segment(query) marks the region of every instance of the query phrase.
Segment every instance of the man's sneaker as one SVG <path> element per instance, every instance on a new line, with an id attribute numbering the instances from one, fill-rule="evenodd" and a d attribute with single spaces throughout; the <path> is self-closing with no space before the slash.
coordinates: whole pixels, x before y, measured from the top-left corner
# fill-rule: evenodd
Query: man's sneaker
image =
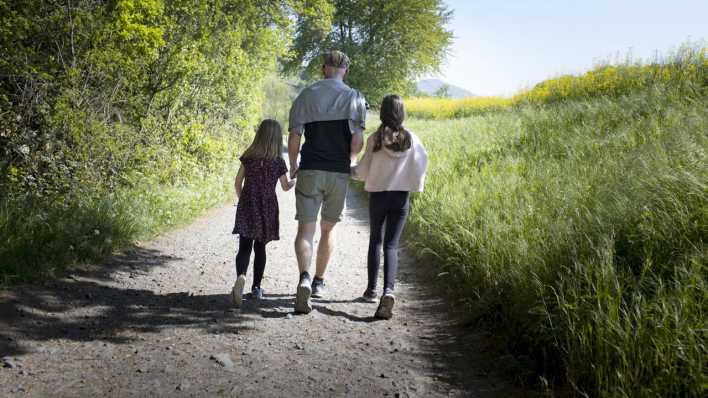
<path id="1" fill-rule="evenodd" d="M 232 292 L 232 297 L 233 303 L 236 307 L 240 307 L 242 303 L 243 295 L 243 291 L 245 284 L 246 280 L 245 279 L 245 275 L 239 275 L 233 287 Z"/>
<path id="2" fill-rule="evenodd" d="M 311 287 L 312 287 L 312 297 L 315 298 L 323 298 L 326 293 L 326 289 L 324 281 L 322 278 L 315 277 L 313 279 Z"/>
<path id="3" fill-rule="evenodd" d="M 259 300 L 263 299 L 264 295 L 264 289 L 260 287 L 254 287 L 252 290 L 252 297 L 257 300 Z"/>
<path id="4" fill-rule="evenodd" d="M 311 283 L 308 272 L 303 272 L 301 275 L 299 285 L 298 283 L 297 289 L 294 309 L 296 313 L 303 314 L 309 314 L 312 310 L 310 299 L 312 292 Z"/>
<path id="5" fill-rule="evenodd" d="M 374 316 L 375 318 L 380 319 L 391 319 L 393 313 L 393 309 L 395 302 L 395 296 L 391 293 L 386 293 L 381 299 L 380 303 Z"/>
<path id="6" fill-rule="evenodd" d="M 371 302 L 371 303 L 375 302 L 378 295 L 377 294 L 375 290 L 376 289 L 371 289 L 367 288 L 363 294 L 362 299 L 367 302 Z"/>

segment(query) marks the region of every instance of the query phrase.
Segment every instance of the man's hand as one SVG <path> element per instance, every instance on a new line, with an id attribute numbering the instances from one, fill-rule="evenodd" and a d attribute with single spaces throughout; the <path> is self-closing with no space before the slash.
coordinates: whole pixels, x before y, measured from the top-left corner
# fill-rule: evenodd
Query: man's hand
<path id="1" fill-rule="evenodd" d="M 290 178 L 291 180 L 297 177 L 297 173 L 299 170 L 298 166 L 296 165 L 291 165 L 290 170 Z"/>

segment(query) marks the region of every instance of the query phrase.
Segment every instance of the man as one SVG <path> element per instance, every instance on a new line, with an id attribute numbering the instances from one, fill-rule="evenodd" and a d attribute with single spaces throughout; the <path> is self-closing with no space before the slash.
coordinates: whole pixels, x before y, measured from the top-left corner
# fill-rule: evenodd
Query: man
<path id="1" fill-rule="evenodd" d="M 296 296 L 295 313 L 309 313 L 312 309 L 310 297 L 322 297 L 325 292 L 324 276 L 334 245 L 333 230 L 341 215 L 348 188 L 351 164 L 363 147 L 363 133 L 365 126 L 367 104 L 362 94 L 346 85 L 343 81 L 349 67 L 349 58 L 341 51 L 330 51 L 323 54 L 322 74 L 325 78 L 304 89 L 295 100 L 290 110 L 288 148 L 291 179 L 297 175 L 296 194 L 296 218 L 298 222 L 298 230 L 295 241 L 295 248 L 300 275 Z M 320 227 L 321 234 L 317 252 L 315 276 L 311 281 L 309 271 L 313 254 L 313 240 L 320 208 L 322 209 Z M 300 151 L 303 133 L 306 141 Z M 296 163 L 300 152 L 300 164 Z"/>

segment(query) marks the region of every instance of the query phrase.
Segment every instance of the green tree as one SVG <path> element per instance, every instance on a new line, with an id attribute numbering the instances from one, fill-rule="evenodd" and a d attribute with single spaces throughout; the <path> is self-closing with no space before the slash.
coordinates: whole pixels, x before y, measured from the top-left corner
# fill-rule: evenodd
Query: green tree
<path id="1" fill-rule="evenodd" d="M 115 242 L 128 242 L 137 230 L 155 230 L 152 226 L 138 227 L 137 204 L 159 225 L 167 225 L 169 218 L 160 216 L 172 200 L 184 200 L 184 210 L 205 199 L 188 193 L 208 179 L 222 178 L 226 168 L 233 165 L 244 143 L 250 139 L 261 110 L 264 78 L 275 69 L 278 57 L 285 57 L 294 31 L 293 15 L 305 15 L 314 31 L 329 23 L 331 16 L 317 11 L 330 6 L 325 0 L 0 0 L 0 217 L 0 284 L 4 275 L 16 275 L 51 264 L 61 264 L 75 253 L 78 259 L 95 250 L 110 250 Z M 132 193 L 155 193 L 162 190 L 180 198 L 140 199 Z M 103 224 L 99 242 L 92 232 L 97 224 Z"/>
<path id="2" fill-rule="evenodd" d="M 200 173 L 225 160 L 234 149 L 234 144 L 249 138 L 251 126 L 259 115 L 262 83 L 269 70 L 274 70 L 277 57 L 284 56 L 293 33 L 292 15 L 303 15 L 310 21 L 312 30 L 320 29 L 332 16 L 316 12 L 329 6 L 325 0 L 107 0 L 0 0 L 0 106 L 0 192 L 4 196 L 63 196 L 75 191 L 85 196 L 87 185 L 97 189 L 119 186 L 131 175 L 151 175 L 161 182 L 170 183 L 192 172 Z"/>
<path id="3" fill-rule="evenodd" d="M 435 91 L 434 96 L 440 98 L 448 98 L 450 97 L 449 90 L 449 85 L 443 84 Z"/>
<path id="4" fill-rule="evenodd" d="M 378 104 L 380 98 L 387 93 L 408 93 L 412 91 L 414 80 L 422 74 L 437 71 L 446 54 L 452 39 L 452 34 L 445 26 L 452 16 L 452 12 L 447 9 L 440 0 L 329 0 L 330 7 L 321 14 L 314 15 L 300 14 L 297 20 L 296 33 L 291 52 L 292 57 L 285 63 L 285 71 L 298 72 L 304 65 L 304 77 L 309 80 L 318 77 L 320 64 L 319 55 L 327 49 L 338 49 L 348 54 L 353 61 L 346 80 L 354 87 L 362 91 L 373 105 Z M 332 12 L 328 30 L 321 30 L 322 18 Z M 318 24 L 313 23 L 313 18 L 317 18 Z"/>

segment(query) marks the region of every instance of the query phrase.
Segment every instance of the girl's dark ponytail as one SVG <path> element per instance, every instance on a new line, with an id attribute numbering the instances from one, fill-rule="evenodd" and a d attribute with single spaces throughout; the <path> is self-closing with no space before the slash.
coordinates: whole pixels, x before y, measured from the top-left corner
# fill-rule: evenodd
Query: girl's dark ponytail
<path id="1" fill-rule="evenodd" d="M 384 146 L 388 149 L 397 152 L 401 152 L 407 150 L 411 147 L 411 134 L 403 126 L 403 122 L 405 118 L 405 110 L 400 96 L 395 95 L 388 95 L 383 99 L 380 111 L 380 116 L 381 124 L 376 132 L 375 141 L 373 151 L 377 152 Z"/>

